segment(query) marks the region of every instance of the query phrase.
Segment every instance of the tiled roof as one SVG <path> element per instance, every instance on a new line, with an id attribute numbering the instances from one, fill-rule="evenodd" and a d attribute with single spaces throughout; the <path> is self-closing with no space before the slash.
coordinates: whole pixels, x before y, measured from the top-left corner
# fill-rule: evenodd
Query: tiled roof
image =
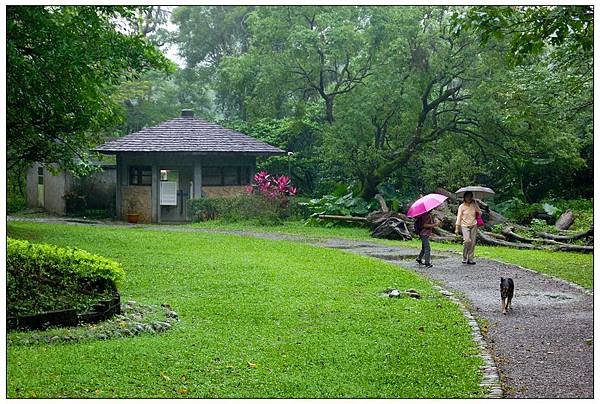
<path id="1" fill-rule="evenodd" d="M 112 154 L 122 152 L 191 152 L 224 153 L 275 154 L 286 153 L 280 149 L 246 135 L 194 117 L 186 116 L 170 120 L 153 127 L 145 128 L 140 131 L 109 141 L 95 149 L 101 153 Z"/>

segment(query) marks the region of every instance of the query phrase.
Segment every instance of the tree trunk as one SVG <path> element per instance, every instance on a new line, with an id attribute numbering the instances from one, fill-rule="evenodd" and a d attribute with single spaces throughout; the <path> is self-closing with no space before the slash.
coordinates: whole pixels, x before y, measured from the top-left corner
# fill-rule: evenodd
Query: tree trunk
<path id="1" fill-rule="evenodd" d="M 389 208 L 388 208 L 387 204 L 384 199 L 380 194 L 376 194 L 378 195 L 375 195 L 375 199 L 379 202 L 380 206 L 380 210 L 383 212 L 389 212 Z"/>
<path id="2" fill-rule="evenodd" d="M 333 107 L 334 96 L 329 95 L 325 97 L 326 111 L 326 121 L 330 124 L 334 122 Z"/>
<path id="3" fill-rule="evenodd" d="M 318 219 L 325 220 L 341 221 L 358 222 L 367 222 L 367 218 L 365 217 L 350 216 L 330 215 L 317 215 Z"/>
<path id="4" fill-rule="evenodd" d="M 360 195 L 361 198 L 368 201 L 374 197 L 378 193 L 377 188 L 381 181 L 376 175 L 372 174 L 368 174 L 362 184 L 362 189 Z"/>
<path id="5" fill-rule="evenodd" d="M 562 214 L 557 221 L 556 220 L 555 227 L 559 230 L 567 230 L 573 223 L 575 219 L 574 216 L 573 212 L 569 209 Z"/>

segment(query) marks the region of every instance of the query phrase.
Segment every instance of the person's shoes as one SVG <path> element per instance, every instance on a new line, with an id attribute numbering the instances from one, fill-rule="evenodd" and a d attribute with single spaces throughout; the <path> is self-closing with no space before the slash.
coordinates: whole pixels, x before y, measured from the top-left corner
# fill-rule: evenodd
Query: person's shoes
<path id="1" fill-rule="evenodd" d="M 429 268 L 433 266 L 430 262 L 429 264 L 424 264 L 426 268 Z"/>
<path id="2" fill-rule="evenodd" d="M 419 265 L 423 265 L 423 263 L 421 259 L 417 258 L 416 261 Z"/>
<path id="3" fill-rule="evenodd" d="M 467 264 L 470 265 L 474 265 L 477 264 L 473 261 L 467 261 Z"/>
<path id="4" fill-rule="evenodd" d="M 467 264 L 467 262 L 468 261 L 464 260 L 463 259 L 462 264 Z"/>

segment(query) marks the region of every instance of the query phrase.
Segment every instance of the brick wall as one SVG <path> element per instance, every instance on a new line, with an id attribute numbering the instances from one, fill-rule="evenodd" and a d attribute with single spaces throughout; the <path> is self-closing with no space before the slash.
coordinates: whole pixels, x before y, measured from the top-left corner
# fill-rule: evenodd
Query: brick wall
<path id="1" fill-rule="evenodd" d="M 211 197 L 232 196 L 242 194 L 246 192 L 246 186 L 202 186 L 202 195 L 207 197 Z"/>
<path id="2" fill-rule="evenodd" d="M 122 198 L 122 206 L 123 220 L 127 220 L 127 213 L 135 213 L 140 214 L 139 221 L 145 223 L 152 223 L 152 213 L 151 186 L 121 186 Z M 137 207 L 135 208 L 135 212 L 130 210 L 130 201 L 137 201 Z"/>

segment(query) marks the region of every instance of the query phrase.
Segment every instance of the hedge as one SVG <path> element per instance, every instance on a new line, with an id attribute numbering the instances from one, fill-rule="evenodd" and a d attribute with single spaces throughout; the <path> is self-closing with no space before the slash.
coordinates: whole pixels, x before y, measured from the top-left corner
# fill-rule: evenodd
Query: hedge
<path id="1" fill-rule="evenodd" d="M 120 264 L 109 259 L 76 248 L 64 248 L 47 244 L 36 244 L 23 240 L 7 238 L 7 311 L 9 315 L 35 314 L 39 312 L 72 308 L 84 309 L 98 300 L 117 290 L 124 280 L 125 274 Z"/>

